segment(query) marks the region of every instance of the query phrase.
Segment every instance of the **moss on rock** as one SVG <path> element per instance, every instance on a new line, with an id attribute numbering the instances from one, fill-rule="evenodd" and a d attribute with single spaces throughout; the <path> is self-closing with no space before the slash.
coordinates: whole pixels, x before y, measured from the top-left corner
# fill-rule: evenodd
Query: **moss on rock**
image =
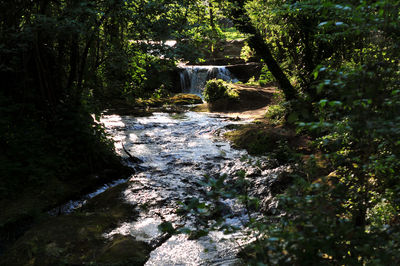
<path id="1" fill-rule="evenodd" d="M 202 98 L 197 95 L 193 94 L 189 94 L 179 93 L 181 94 L 177 94 L 172 97 L 169 98 L 169 100 L 170 104 L 177 105 L 186 105 L 195 104 L 199 104 L 203 103 Z"/>
<path id="2" fill-rule="evenodd" d="M 202 103 L 202 99 L 198 95 L 192 94 L 188 94 L 180 93 L 170 97 L 159 98 L 139 99 L 136 101 L 136 105 L 146 107 L 161 107 L 167 105 L 185 105 L 198 104 Z"/>
<path id="3" fill-rule="evenodd" d="M 304 153 L 308 148 L 308 140 L 303 136 L 297 135 L 294 129 L 289 127 L 271 125 L 269 120 L 265 119 L 262 119 L 250 124 L 241 125 L 235 130 L 227 132 L 224 136 L 233 143 L 234 147 L 247 150 L 252 155 L 268 155 L 276 159 L 281 163 L 287 163 L 295 160 L 298 156 L 297 151 L 302 150 Z"/>
<path id="4" fill-rule="evenodd" d="M 282 134 L 278 134 L 277 130 L 271 130 L 271 128 L 264 127 L 260 127 L 257 123 L 253 123 L 255 124 L 243 125 L 238 129 L 234 131 L 227 132 L 225 135 L 229 140 L 233 142 L 234 146 L 239 148 L 246 149 L 250 154 L 255 155 L 260 155 L 264 153 L 271 152 L 276 146 L 278 140 L 282 139 Z"/>

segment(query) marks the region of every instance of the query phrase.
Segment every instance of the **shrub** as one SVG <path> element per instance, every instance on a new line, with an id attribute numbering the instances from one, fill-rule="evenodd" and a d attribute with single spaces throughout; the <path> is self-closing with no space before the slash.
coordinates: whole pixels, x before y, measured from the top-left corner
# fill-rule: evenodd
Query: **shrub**
<path id="1" fill-rule="evenodd" d="M 205 91 L 204 89 L 203 95 L 206 102 L 214 102 L 221 99 L 237 99 L 239 96 L 237 91 L 229 84 L 220 79 L 217 80 L 215 79 L 211 80 L 209 80 L 206 84 Z"/>

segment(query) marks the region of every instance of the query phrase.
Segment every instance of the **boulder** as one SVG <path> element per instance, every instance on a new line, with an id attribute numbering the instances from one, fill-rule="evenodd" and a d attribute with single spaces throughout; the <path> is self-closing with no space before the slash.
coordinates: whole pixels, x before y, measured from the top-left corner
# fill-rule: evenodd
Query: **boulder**
<path id="1" fill-rule="evenodd" d="M 255 77 L 255 79 L 258 79 L 260 75 L 262 67 L 263 66 L 259 63 L 251 62 L 253 63 L 240 64 L 232 65 L 228 65 L 227 68 L 238 80 L 245 83 L 246 82 L 252 77 Z"/>

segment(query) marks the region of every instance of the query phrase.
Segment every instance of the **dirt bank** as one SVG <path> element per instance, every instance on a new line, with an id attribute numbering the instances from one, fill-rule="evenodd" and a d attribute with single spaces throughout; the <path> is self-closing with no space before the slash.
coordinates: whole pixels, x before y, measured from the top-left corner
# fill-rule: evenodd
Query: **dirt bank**
<path id="1" fill-rule="evenodd" d="M 239 94 L 239 101 L 234 101 L 226 99 L 220 100 L 212 104 L 206 103 L 199 105 L 194 108 L 194 111 L 205 112 L 213 112 L 220 113 L 227 116 L 235 118 L 246 119 L 258 119 L 263 117 L 267 110 L 270 105 L 274 104 L 278 101 L 279 97 L 279 92 L 276 87 L 271 85 L 266 87 L 255 86 L 237 84 L 233 85 Z"/>
<path id="2" fill-rule="evenodd" d="M 234 146 L 241 149 L 246 149 L 250 154 L 257 155 L 268 155 L 275 158 L 282 163 L 286 163 L 296 160 L 296 153 L 301 152 L 308 152 L 309 141 L 308 137 L 296 134 L 295 125 L 290 125 L 284 122 L 284 115 L 282 121 L 278 123 L 274 121 L 266 114 L 269 108 L 282 102 L 283 98 L 277 87 L 272 84 L 265 87 L 236 84 L 234 86 L 239 94 L 239 100 L 225 99 L 219 100 L 212 104 L 206 103 L 196 106 L 193 110 L 201 112 L 209 112 L 218 113 L 222 115 L 232 117 L 232 119 L 253 119 L 252 123 L 240 125 L 233 130 L 225 134 L 226 138 L 231 141 Z"/>

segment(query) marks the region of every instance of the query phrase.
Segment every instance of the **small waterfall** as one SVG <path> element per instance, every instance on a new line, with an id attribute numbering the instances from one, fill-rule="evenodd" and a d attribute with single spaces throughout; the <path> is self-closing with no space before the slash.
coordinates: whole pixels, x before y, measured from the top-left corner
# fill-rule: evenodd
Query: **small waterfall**
<path id="1" fill-rule="evenodd" d="M 207 81 L 211 79 L 221 79 L 225 81 L 233 82 L 234 83 L 240 81 L 235 78 L 225 66 L 185 66 L 180 73 L 180 80 L 182 92 L 194 94 L 201 95 Z"/>

